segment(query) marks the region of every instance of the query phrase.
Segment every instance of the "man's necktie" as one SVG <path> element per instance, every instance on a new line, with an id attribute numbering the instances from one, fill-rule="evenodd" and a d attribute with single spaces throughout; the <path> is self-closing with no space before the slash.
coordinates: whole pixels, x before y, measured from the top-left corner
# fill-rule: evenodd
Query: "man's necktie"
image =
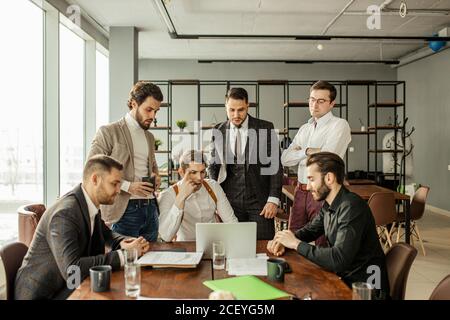
<path id="1" fill-rule="evenodd" d="M 241 138 L 240 129 L 238 128 L 236 128 L 236 133 L 235 150 L 235 155 L 237 159 L 240 159 L 242 154 L 242 149 Z"/>

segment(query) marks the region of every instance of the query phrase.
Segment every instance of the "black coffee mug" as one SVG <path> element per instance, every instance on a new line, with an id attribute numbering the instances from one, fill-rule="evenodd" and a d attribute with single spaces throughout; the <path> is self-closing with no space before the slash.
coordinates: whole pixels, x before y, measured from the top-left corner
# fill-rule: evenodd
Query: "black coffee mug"
<path id="1" fill-rule="evenodd" d="M 110 289 L 110 283 L 112 267 L 109 265 L 101 265 L 99 266 L 95 266 L 90 268 L 90 270 L 91 290 L 94 292 L 102 292 L 109 291 Z"/>
<path id="2" fill-rule="evenodd" d="M 280 282 L 284 282 L 284 276 L 286 272 L 286 268 L 287 264 L 285 260 L 283 259 L 275 258 L 271 258 L 267 260 L 267 267 L 268 275 L 267 275 L 269 280 L 274 281 Z"/>

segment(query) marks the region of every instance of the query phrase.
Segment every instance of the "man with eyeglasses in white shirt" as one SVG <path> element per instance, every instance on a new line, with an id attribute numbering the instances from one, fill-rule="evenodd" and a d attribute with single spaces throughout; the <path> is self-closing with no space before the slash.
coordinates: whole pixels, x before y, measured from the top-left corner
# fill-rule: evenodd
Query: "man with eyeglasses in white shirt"
<path id="1" fill-rule="evenodd" d="M 293 205 L 289 220 L 289 229 L 295 232 L 304 226 L 316 216 L 322 206 L 322 202 L 316 201 L 312 197 L 311 193 L 306 190 L 307 179 L 306 166 L 306 160 L 309 155 L 319 152 L 326 151 L 334 153 L 338 155 L 343 159 L 351 139 L 351 128 L 346 120 L 333 116 L 332 109 L 334 106 L 337 93 L 336 88 L 328 82 L 324 81 L 318 81 L 310 87 L 309 106 L 309 110 L 312 117 L 307 123 L 301 126 L 289 148 L 284 150 L 281 157 L 282 165 L 290 167 L 298 165 L 298 184 L 295 190 L 295 196 Z M 316 245 L 325 246 L 327 241 L 322 237 L 316 240 Z"/>

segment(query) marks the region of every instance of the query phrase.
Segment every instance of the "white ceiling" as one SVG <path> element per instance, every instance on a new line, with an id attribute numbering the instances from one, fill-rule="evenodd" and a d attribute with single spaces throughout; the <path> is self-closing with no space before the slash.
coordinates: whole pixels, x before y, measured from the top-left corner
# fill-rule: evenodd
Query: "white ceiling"
<path id="1" fill-rule="evenodd" d="M 251 39 L 210 39 L 190 40 L 170 39 L 167 29 L 152 0 L 73 0 L 68 2 L 77 4 L 107 30 L 112 26 L 136 26 L 139 30 L 139 58 L 240 60 L 244 59 L 263 60 L 387 60 L 396 59 L 425 45 L 422 41 L 405 41 L 395 40 L 385 41 L 336 39 L 329 41 L 319 41 L 324 47 L 322 51 L 317 50 L 318 41 Z M 166 6 L 179 35 L 188 34 L 303 35 L 322 35 L 329 24 L 350 1 L 346 0 L 212 0 L 166 0 Z M 450 26 L 450 15 L 416 15 L 412 13 L 403 19 L 395 13 L 381 15 L 381 30 L 369 30 L 366 25 L 367 16 L 366 10 L 369 5 L 382 4 L 385 0 L 356 0 L 347 9 L 329 28 L 324 35 L 383 36 L 429 36 L 446 26 Z M 450 9 L 450 0 L 404 0 L 410 9 Z M 398 9 L 400 0 L 394 0 L 387 9 Z"/>

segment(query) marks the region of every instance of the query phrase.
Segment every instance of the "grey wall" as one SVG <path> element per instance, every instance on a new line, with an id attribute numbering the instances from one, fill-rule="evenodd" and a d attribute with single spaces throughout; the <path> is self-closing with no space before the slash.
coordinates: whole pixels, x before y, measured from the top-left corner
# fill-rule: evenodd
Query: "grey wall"
<path id="1" fill-rule="evenodd" d="M 417 131 L 413 134 L 414 154 L 414 174 L 413 181 L 430 186 L 429 204 L 445 210 L 450 210 L 449 192 L 450 188 L 450 172 L 448 168 L 450 161 L 450 149 L 449 145 L 450 129 L 449 123 L 450 117 L 450 50 L 446 50 L 398 69 L 398 79 L 407 81 L 407 115 Z"/>
<path id="2" fill-rule="evenodd" d="M 331 80 L 366 79 L 383 80 L 396 80 L 396 70 L 384 65 L 332 64 L 315 64 L 309 65 L 274 63 L 224 63 L 200 64 L 191 60 L 152 60 L 146 59 L 139 61 L 139 79 L 144 80 L 188 79 L 211 80 L 258 80 L 267 79 L 312 80 L 316 79 Z M 260 88 L 260 118 L 272 121 L 276 128 L 283 129 L 283 92 L 282 87 L 273 87 L 265 86 Z M 197 92 L 195 87 L 186 87 L 178 86 L 173 88 L 173 122 L 181 119 L 188 120 L 188 129 L 193 130 L 193 120 L 197 118 L 196 104 L 197 100 Z M 366 90 L 361 87 L 352 87 L 349 91 L 349 122 L 352 129 L 360 129 L 359 117 L 367 124 L 367 103 Z M 354 136 L 351 144 L 355 149 L 354 153 L 349 153 L 349 170 L 367 169 L 366 152 L 367 148 L 366 135 Z M 224 103 L 225 87 L 210 87 L 201 92 L 202 103 Z M 224 109 L 204 109 L 201 114 L 201 118 L 205 124 L 213 123 L 214 118 L 221 122 L 227 118 Z M 298 127 L 305 123 L 310 117 L 308 109 L 294 109 L 291 113 L 291 127 Z M 308 96 L 308 89 L 291 90 L 290 101 L 305 101 Z M 379 98 L 392 100 L 393 91 L 385 90 L 379 94 Z M 163 126 L 166 117 L 165 110 L 159 114 L 158 124 Z M 387 121 L 387 111 L 383 110 L 379 116 L 379 122 Z M 254 101 L 255 93 L 253 88 L 249 86 L 249 100 Z M 162 133 L 155 133 L 163 140 Z M 335 115 L 339 115 L 338 110 L 334 110 Z"/>

